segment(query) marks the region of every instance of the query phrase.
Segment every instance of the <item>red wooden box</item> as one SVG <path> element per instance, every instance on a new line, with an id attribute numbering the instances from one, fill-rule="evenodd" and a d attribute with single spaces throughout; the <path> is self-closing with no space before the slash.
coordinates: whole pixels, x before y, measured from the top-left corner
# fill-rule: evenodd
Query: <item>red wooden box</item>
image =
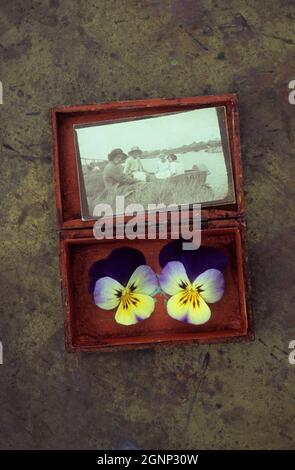
<path id="1" fill-rule="evenodd" d="M 252 316 L 249 301 L 249 288 L 246 264 L 247 260 L 245 237 L 244 208 L 237 101 L 236 95 L 225 95 L 174 99 L 164 99 L 142 100 L 89 105 L 61 107 L 52 109 L 52 125 L 54 149 L 54 173 L 58 228 L 60 236 L 60 260 L 62 291 L 65 316 L 66 343 L 68 351 L 111 351 L 115 349 L 132 349 L 191 342 L 204 343 L 253 339 Z M 225 107 L 235 193 L 235 203 L 202 208 L 202 244 L 219 248 L 228 255 L 229 263 L 224 273 L 227 286 L 223 298 L 214 305 L 214 314 L 208 322 L 199 326 L 185 324 L 169 317 L 166 312 L 163 300 L 159 297 L 156 303 L 156 310 L 149 319 L 129 327 L 117 324 L 112 313 L 98 309 L 93 300 L 93 295 L 88 292 L 90 266 L 96 261 L 105 258 L 115 247 L 128 246 L 140 249 L 145 255 L 147 262 L 155 271 L 159 273 L 158 252 L 168 240 L 98 240 L 94 238 L 92 230 L 95 220 L 82 220 L 75 144 L 74 125 L 120 120 L 132 117 L 157 115 L 217 106 Z"/>

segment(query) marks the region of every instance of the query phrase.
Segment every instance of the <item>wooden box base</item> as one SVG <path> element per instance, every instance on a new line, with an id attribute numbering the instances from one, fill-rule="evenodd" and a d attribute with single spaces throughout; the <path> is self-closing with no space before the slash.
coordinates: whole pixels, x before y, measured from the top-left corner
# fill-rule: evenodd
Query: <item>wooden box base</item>
<path id="1" fill-rule="evenodd" d="M 154 347 L 160 345 L 167 345 L 191 342 L 204 342 L 209 343 L 223 341 L 231 341 L 252 338 L 252 322 L 249 310 L 247 314 L 247 289 L 245 285 L 245 253 L 243 249 L 244 227 L 242 223 L 235 221 L 230 225 L 226 227 L 217 226 L 202 230 L 202 245 L 212 246 L 221 250 L 227 255 L 229 261 L 224 273 L 226 286 L 223 298 L 215 304 L 210 305 L 212 316 L 206 324 L 199 326 L 185 324 L 169 317 L 166 311 L 165 301 L 161 294 L 157 296 L 156 309 L 150 318 L 135 325 L 126 327 L 117 323 L 114 318 L 115 312 L 98 309 L 94 302 L 93 295 L 88 290 L 90 268 L 95 261 L 107 257 L 113 249 L 125 246 L 137 248 L 144 253 L 147 263 L 159 274 L 160 268 L 158 261 L 158 255 L 161 249 L 170 240 L 111 240 L 97 241 L 89 232 L 74 230 L 61 237 L 61 263 L 66 325 L 66 343 L 69 351 L 90 351 Z"/>

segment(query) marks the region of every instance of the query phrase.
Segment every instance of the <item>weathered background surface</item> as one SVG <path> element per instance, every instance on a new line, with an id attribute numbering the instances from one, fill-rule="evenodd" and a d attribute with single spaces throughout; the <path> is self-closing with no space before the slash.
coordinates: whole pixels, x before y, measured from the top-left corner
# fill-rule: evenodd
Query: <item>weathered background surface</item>
<path id="1" fill-rule="evenodd" d="M 288 103 L 288 82 L 294 78 L 295 35 L 294 30 L 295 11 L 293 0 L 271 0 L 266 3 L 253 0 L 169 0 L 1 1 L 0 39 L 1 77 L 4 87 L 4 103 L 1 107 L 1 302 L 0 335 L 4 348 L 4 365 L 0 366 L 1 448 L 125 448 L 133 445 L 143 449 L 244 448 L 294 448 L 294 367 L 288 363 L 288 342 L 295 338 L 294 319 L 294 233 L 295 229 L 294 190 L 294 107 Z M 247 209 L 250 265 L 257 339 L 251 344 L 181 347 L 156 351 L 118 353 L 105 356 L 100 354 L 70 355 L 65 352 L 58 267 L 49 107 L 56 105 L 87 103 L 125 99 L 215 94 L 238 91 L 240 98 L 241 135 Z"/>

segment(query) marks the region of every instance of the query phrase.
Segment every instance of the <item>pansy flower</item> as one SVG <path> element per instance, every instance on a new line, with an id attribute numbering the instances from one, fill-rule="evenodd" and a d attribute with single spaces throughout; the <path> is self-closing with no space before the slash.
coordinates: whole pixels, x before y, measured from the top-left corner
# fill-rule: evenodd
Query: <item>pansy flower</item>
<path id="1" fill-rule="evenodd" d="M 95 263 L 90 270 L 90 275 L 92 278 L 90 285 L 90 291 L 93 292 L 95 304 L 102 309 L 108 310 L 112 310 L 116 309 L 115 320 L 122 325 L 133 325 L 139 321 L 149 318 L 153 312 L 155 307 L 155 300 L 153 297 L 158 291 L 158 279 L 151 267 L 147 266 L 144 255 L 136 249 L 125 247 L 113 250 L 109 257 Z"/>
<path id="2" fill-rule="evenodd" d="M 204 324 L 210 319 L 211 313 L 208 303 L 214 303 L 220 300 L 224 293 L 224 277 L 222 273 L 227 264 L 227 258 L 221 251 L 211 247 L 203 246 L 195 250 L 182 250 L 182 240 L 175 240 L 165 246 L 161 251 L 159 257 L 160 264 L 163 269 L 160 275 L 159 280 L 162 291 L 170 296 L 167 302 L 167 313 L 174 319 L 193 324 L 198 325 Z"/>

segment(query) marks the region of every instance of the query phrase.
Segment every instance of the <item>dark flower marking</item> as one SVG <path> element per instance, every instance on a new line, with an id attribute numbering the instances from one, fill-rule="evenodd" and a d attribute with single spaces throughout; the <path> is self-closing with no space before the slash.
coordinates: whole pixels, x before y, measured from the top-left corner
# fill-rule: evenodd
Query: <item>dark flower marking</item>
<path id="1" fill-rule="evenodd" d="M 121 285 L 126 285 L 132 274 L 138 266 L 147 264 L 143 253 L 136 249 L 127 247 L 121 247 L 113 250 L 107 258 L 95 262 L 91 267 L 89 273 L 91 280 L 89 286 L 89 292 L 93 294 L 97 280 L 103 277 L 110 277 L 118 281 Z M 134 289 L 136 289 L 136 285 L 134 285 Z"/>
<path id="2" fill-rule="evenodd" d="M 183 240 L 174 240 L 166 244 L 159 253 L 159 261 L 161 268 L 164 268 L 168 262 L 175 261 L 180 261 L 184 265 L 188 278 L 192 283 L 200 274 L 209 269 L 216 269 L 223 272 L 228 262 L 227 256 L 220 250 L 215 248 L 204 245 L 195 250 L 183 250 L 182 248 Z M 179 286 L 183 288 L 185 287 Z"/>

